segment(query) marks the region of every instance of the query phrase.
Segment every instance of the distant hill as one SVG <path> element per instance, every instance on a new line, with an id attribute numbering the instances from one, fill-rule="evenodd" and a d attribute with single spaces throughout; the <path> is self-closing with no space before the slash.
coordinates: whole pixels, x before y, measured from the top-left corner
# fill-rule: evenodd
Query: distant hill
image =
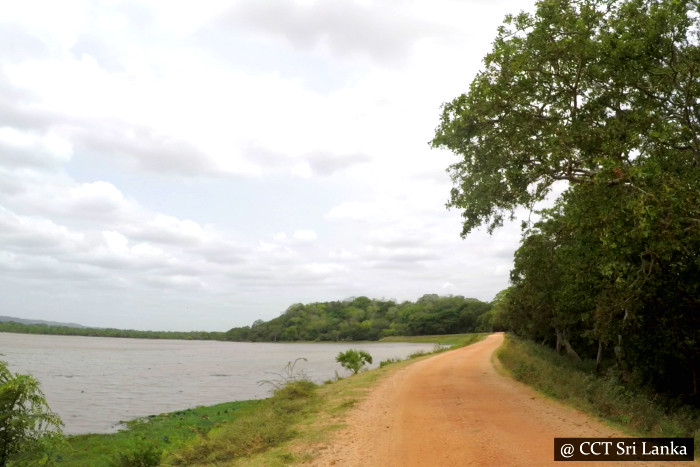
<path id="1" fill-rule="evenodd" d="M 414 302 L 397 303 L 392 300 L 377 300 L 362 296 L 343 301 L 323 302 L 291 305 L 282 315 L 266 322 L 259 319 L 250 326 L 233 328 L 226 332 L 227 339 L 236 341 L 373 341 L 385 337 L 466 333 L 492 330 L 491 304 L 476 299 L 459 296 L 442 297 L 434 294 L 426 294 Z"/>
<path id="2" fill-rule="evenodd" d="M 76 328 L 85 328 L 87 327 L 79 324 L 71 323 L 66 323 L 50 321 L 40 320 L 27 319 L 5 316 L 0 316 L 0 322 L 14 322 L 24 324 L 41 324 L 49 326 L 58 326 Z"/>

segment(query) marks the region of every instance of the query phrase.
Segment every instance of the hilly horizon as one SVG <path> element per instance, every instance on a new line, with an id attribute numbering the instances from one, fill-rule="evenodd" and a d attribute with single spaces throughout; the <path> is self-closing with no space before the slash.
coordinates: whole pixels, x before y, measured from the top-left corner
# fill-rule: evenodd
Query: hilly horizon
<path id="1" fill-rule="evenodd" d="M 52 326 L 60 326 L 76 328 L 86 328 L 88 327 L 75 323 L 69 323 L 52 321 L 31 319 L 20 318 L 8 316 L 0 316 L 0 322 L 16 322 L 22 324 L 40 324 Z"/>

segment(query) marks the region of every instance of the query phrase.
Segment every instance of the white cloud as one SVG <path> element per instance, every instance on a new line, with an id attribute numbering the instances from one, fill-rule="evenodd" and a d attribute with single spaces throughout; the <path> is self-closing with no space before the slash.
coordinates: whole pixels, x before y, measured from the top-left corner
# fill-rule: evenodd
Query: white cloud
<path id="1" fill-rule="evenodd" d="M 11 167 L 36 166 L 53 166 L 70 161 L 73 151 L 72 144 L 67 140 L 52 132 L 42 135 L 9 127 L 2 127 L 0 131 L 0 161 L 3 165 Z"/>
<path id="2" fill-rule="evenodd" d="M 341 221 L 345 220 L 360 221 L 367 221 L 380 219 L 385 217 L 383 213 L 390 212 L 390 207 L 385 208 L 378 202 L 364 202 L 348 201 L 335 206 L 327 213 L 326 217 L 330 220 L 336 220 Z"/>
<path id="3" fill-rule="evenodd" d="M 292 168 L 291 173 L 295 176 L 307 179 L 312 177 L 313 172 L 310 166 L 307 162 L 301 162 L 296 164 Z"/>
<path id="4" fill-rule="evenodd" d="M 46 254 L 47 252 L 59 255 L 64 252 L 77 250 L 79 245 L 85 240 L 85 235 L 80 232 L 72 231 L 63 225 L 59 225 L 47 219 L 18 215 L 0 206 L 0 238 L 4 238 L 2 243 L 7 250 L 31 251 L 41 255 Z"/>
<path id="5" fill-rule="evenodd" d="M 203 319 L 220 329 L 273 317 L 291 303 L 363 295 L 409 299 L 440 291 L 489 299 L 505 285 L 519 235 L 512 225 L 490 237 L 480 232 L 461 241 L 459 213 L 444 211 L 451 183 L 443 170 L 454 160 L 449 153 L 428 149 L 441 103 L 466 90 L 504 15 L 522 8 L 518 2 L 448 1 L 381 2 L 363 1 L 232 2 L 225 0 L 203 0 L 196 5 L 185 2 L 26 1 L 7 4 L 0 19 L 0 285 L 4 297 L 26 316 L 103 326 L 195 329 Z M 162 312 L 196 302 L 197 315 Z M 30 301 L 22 297 L 36 289 Z"/>
<path id="6" fill-rule="evenodd" d="M 189 219 L 181 220 L 173 216 L 158 213 L 142 225 L 132 226 L 129 230 L 131 236 L 138 239 L 152 241 L 158 243 L 193 246 L 202 244 L 208 240 L 209 236 L 199 224 Z"/>
<path id="7" fill-rule="evenodd" d="M 315 231 L 311 230 L 296 230 L 293 235 L 293 239 L 302 242 L 312 242 L 318 239 L 318 236 Z"/>
<path id="8" fill-rule="evenodd" d="M 379 8 L 347 0 L 328 2 L 294 2 L 277 0 L 264 2 L 246 1 L 238 3 L 222 15 L 215 25 L 223 29 L 233 30 L 243 28 L 259 32 L 269 36 L 282 38 L 294 48 L 344 57 L 359 58 L 367 57 L 380 64 L 403 59 L 409 55 L 412 43 L 422 37 L 439 34 L 440 28 L 420 17 L 412 15 L 408 9 L 393 8 L 389 5 Z"/>

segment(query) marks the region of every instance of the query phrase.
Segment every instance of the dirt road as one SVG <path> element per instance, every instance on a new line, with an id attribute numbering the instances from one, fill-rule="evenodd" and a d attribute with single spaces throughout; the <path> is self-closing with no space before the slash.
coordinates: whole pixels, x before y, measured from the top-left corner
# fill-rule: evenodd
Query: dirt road
<path id="1" fill-rule="evenodd" d="M 409 366 L 385 378 L 348 417 L 348 427 L 337 434 L 332 445 L 325 448 L 312 465 L 371 466 L 519 466 L 536 466 L 553 464 L 553 437 L 622 437 L 627 436 L 579 412 L 547 399 L 525 386 L 498 372 L 492 363 L 494 350 L 503 342 L 503 334 L 495 334 L 474 345 L 437 355 Z M 592 462 L 576 463 L 568 462 L 559 465 L 596 465 Z M 618 464 L 630 467 L 630 462 Z M 605 466 L 616 465 L 608 461 Z"/>

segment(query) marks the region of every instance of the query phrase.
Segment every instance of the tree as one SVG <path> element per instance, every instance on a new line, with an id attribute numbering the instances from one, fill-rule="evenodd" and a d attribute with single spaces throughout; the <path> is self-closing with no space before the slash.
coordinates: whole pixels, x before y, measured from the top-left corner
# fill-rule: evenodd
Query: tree
<path id="1" fill-rule="evenodd" d="M 340 352 L 336 358 L 336 361 L 340 363 L 345 368 L 352 371 L 356 375 L 365 364 L 372 364 L 372 358 L 370 354 L 365 351 L 350 349 L 345 352 Z"/>
<path id="2" fill-rule="evenodd" d="M 461 209 L 464 220 L 462 236 L 484 223 L 491 230 L 501 225 L 505 214 L 520 206 L 530 207 L 544 199 L 554 181 L 565 180 L 573 184 L 597 182 L 635 186 L 645 175 L 634 169 L 650 158 L 663 158 L 678 166 L 695 167 L 700 148 L 700 50 L 698 46 L 697 5 L 690 1 L 660 0 L 541 0 L 534 15 L 523 13 L 507 17 L 504 25 L 499 28 L 492 52 L 485 57 L 485 69 L 476 76 L 468 92 L 443 105 L 441 120 L 432 143 L 433 147 L 450 149 L 461 158 L 449 168 L 454 183 L 449 206 Z"/>
<path id="3" fill-rule="evenodd" d="M 30 456 L 35 459 L 44 451 L 51 441 L 61 437 L 61 431 L 62 423 L 59 417 L 51 411 L 48 405 L 36 379 L 29 375 L 13 374 L 8 370 L 6 362 L 0 361 L 0 466 L 5 466 L 10 460 L 14 460 L 20 456 Z"/>
<path id="4" fill-rule="evenodd" d="M 443 105 L 441 119 L 431 145 L 453 151 L 459 158 L 449 169 L 454 183 L 448 206 L 462 210 L 464 236 L 482 224 L 492 231 L 519 207 L 532 208 L 546 196 L 555 182 L 563 181 L 569 185 L 552 209 L 541 212 L 541 220 L 526 231 L 512 271 L 506 317 L 509 327 L 523 335 L 573 349 L 596 350 L 599 364 L 603 349 L 611 347 L 624 380 L 651 383 L 671 393 L 699 393 L 700 321 L 700 190 L 700 6 L 693 0 L 540 0 L 534 13 L 508 16 L 484 62 L 485 67 L 472 82 L 468 92 Z"/>

